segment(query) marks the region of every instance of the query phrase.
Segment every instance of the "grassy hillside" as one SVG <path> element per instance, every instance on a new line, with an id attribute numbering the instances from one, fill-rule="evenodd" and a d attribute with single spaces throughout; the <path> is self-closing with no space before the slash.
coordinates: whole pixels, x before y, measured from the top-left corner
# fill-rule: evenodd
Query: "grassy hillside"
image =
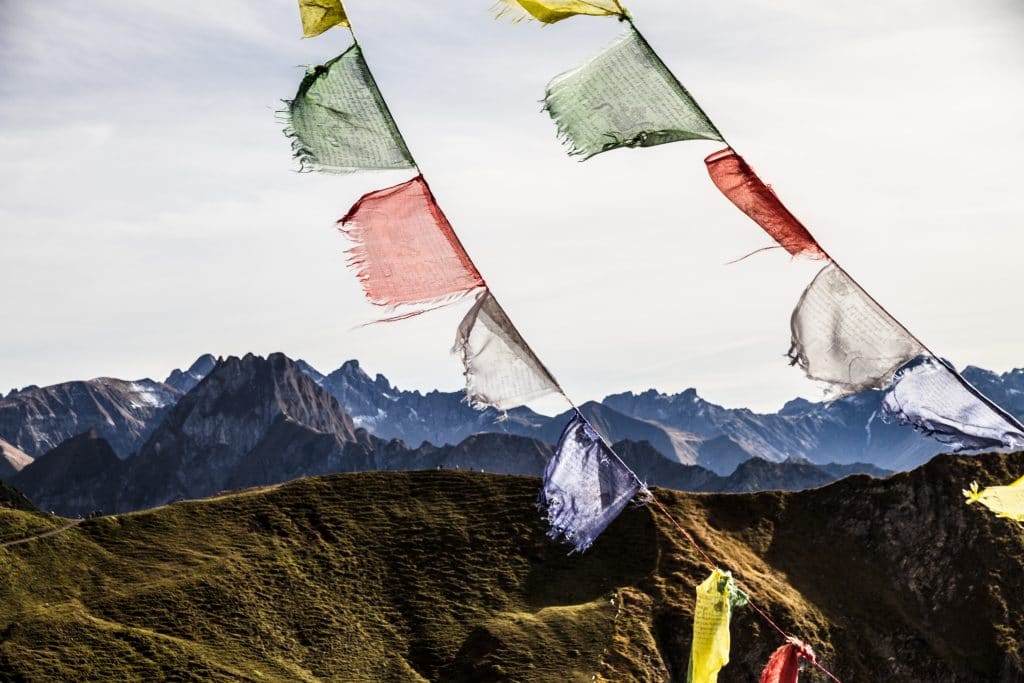
<path id="1" fill-rule="evenodd" d="M 587 554 L 570 556 L 548 538 L 536 507 L 536 479 L 453 472 L 341 474 L 135 514 L 90 520 L 56 535 L 0 550 L 0 680 L 120 680 L 577 681 L 685 680 L 693 586 L 708 572 L 681 538 L 648 508 L 629 508 Z M 1018 528 L 963 505 L 959 490 L 964 480 L 1009 481 L 1021 468 L 1012 455 L 973 459 L 940 458 L 924 469 L 885 480 L 854 477 L 815 491 L 734 495 L 658 494 L 714 554 L 724 557 L 778 622 L 816 643 L 826 662 L 846 680 L 1021 681 L 1024 545 Z M 745 608 L 733 619 L 733 660 L 720 681 L 751 681 L 779 641 Z M 1 511 L 0 538 L 57 523 L 34 513 Z"/>
<path id="2" fill-rule="evenodd" d="M 24 494 L 4 481 L 0 481 L 0 508 L 11 509 L 25 511 L 36 511 L 35 507 Z"/>

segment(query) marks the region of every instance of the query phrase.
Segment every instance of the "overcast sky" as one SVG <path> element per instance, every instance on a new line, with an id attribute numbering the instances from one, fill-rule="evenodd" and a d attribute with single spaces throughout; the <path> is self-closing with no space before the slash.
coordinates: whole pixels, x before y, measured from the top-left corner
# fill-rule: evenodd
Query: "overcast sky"
<path id="1" fill-rule="evenodd" d="M 333 224 L 363 192 L 406 180 L 406 174 L 298 175 L 274 111 L 295 92 L 305 65 L 334 58 L 350 41 L 342 29 L 303 41 L 294 0 L 0 1 L 0 389 L 99 376 L 160 378 L 206 351 L 219 355 L 283 351 L 328 371 L 350 357 L 405 388 L 457 388 L 462 370 L 448 352 L 465 305 L 400 323 L 352 329 L 382 313 L 364 301 Z M 817 400 L 821 389 L 786 364 L 791 310 L 817 268 L 775 250 L 727 267 L 724 263 L 769 243 L 766 236 L 723 198 L 707 178 L 702 159 L 721 145 L 687 141 L 644 150 L 618 150 L 581 163 L 567 157 L 539 103 L 547 80 L 597 53 L 622 31 L 615 20 L 581 17 L 549 27 L 492 20 L 488 0 L 348 0 L 346 4 L 367 58 L 413 152 L 469 252 L 524 335 L 578 402 L 627 389 L 675 392 L 693 386 L 716 403 L 772 411 L 797 394 Z M 1024 12 L 1016 0 L 890 0 L 883 2 L 768 0 L 709 1 L 635 0 L 629 4 L 639 27 L 728 138 L 840 262 L 929 346 L 958 363 L 1004 370 L 1024 364 L 1018 301 L 1024 228 Z"/>

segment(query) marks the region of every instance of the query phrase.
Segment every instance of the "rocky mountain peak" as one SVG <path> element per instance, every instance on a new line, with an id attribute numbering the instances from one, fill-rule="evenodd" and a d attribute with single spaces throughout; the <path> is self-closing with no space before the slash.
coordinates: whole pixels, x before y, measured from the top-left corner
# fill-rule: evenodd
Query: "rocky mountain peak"
<path id="1" fill-rule="evenodd" d="M 273 421 L 284 415 L 315 431 L 339 435 L 349 440 L 354 440 L 354 426 L 350 417 L 329 394 L 325 392 L 290 359 L 282 353 L 273 353 L 265 358 L 250 353 L 241 358 L 230 356 L 219 361 L 203 382 L 181 400 L 154 437 L 166 432 L 180 432 L 203 440 L 210 439 L 222 440 L 243 451 L 251 448 Z"/>
<path id="2" fill-rule="evenodd" d="M 258 459 L 263 467 L 270 467 L 267 451 L 269 443 L 277 455 L 303 456 L 288 450 L 289 444 L 305 444 L 315 450 L 343 451 L 344 445 L 357 441 L 357 435 L 351 418 L 331 395 L 322 388 L 293 361 L 281 353 L 273 353 L 265 358 L 251 353 L 240 358 L 236 356 L 218 359 L 214 368 L 195 388 L 183 397 L 130 463 L 127 488 L 119 503 L 123 509 L 134 509 L 169 502 L 179 498 L 206 496 L 234 485 L 242 474 L 250 480 L 259 475 L 247 460 Z"/>
<path id="3" fill-rule="evenodd" d="M 312 379 L 318 384 L 322 384 L 326 376 L 321 373 L 309 363 L 301 359 L 295 361 L 296 365 L 301 371 Z"/>
<path id="4" fill-rule="evenodd" d="M 803 398 L 797 398 L 787 401 L 779 412 L 780 415 L 796 415 L 805 413 L 815 408 L 817 404 L 811 402 Z"/>
<path id="5" fill-rule="evenodd" d="M 184 393 L 186 393 L 196 386 L 207 375 L 213 370 L 217 363 L 217 359 L 211 354 L 204 354 L 197 358 L 187 370 L 183 371 L 179 369 L 173 370 L 168 376 L 164 383 L 171 386 Z"/>

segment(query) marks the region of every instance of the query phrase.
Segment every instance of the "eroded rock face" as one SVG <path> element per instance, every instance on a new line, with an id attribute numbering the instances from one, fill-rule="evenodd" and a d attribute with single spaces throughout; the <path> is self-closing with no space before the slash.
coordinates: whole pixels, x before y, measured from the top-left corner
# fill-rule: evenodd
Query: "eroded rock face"
<path id="1" fill-rule="evenodd" d="M 120 458 L 126 458 L 136 451 L 183 394 L 178 389 L 149 379 L 131 381 L 109 378 L 69 382 L 45 387 L 31 387 L 0 399 L 0 437 L 32 457 L 38 457 L 73 436 L 92 430 L 107 441 Z"/>

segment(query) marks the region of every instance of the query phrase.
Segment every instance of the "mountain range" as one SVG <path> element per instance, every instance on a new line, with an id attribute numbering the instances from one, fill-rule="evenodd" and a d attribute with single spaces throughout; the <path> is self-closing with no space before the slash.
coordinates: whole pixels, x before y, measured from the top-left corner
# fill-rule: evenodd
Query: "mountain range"
<path id="1" fill-rule="evenodd" d="M 523 410 L 516 421 L 493 414 L 494 425 L 507 431 L 471 433 L 456 444 L 434 445 L 425 441 L 413 449 L 400 439 L 380 438 L 357 424 L 335 397 L 324 388 L 329 375 L 319 383 L 306 365 L 275 353 L 266 358 L 250 355 L 216 360 L 212 370 L 177 401 L 131 457 L 122 458 L 96 427 L 63 441 L 8 478 L 40 508 L 67 516 L 83 516 L 98 511 L 113 513 L 156 507 L 179 500 L 202 498 L 226 491 L 335 472 L 442 469 L 458 469 L 535 476 L 541 475 L 566 416 L 548 418 Z M 827 468 L 794 458 L 778 464 L 736 453 L 724 436 L 697 443 L 695 454 L 718 452 L 730 463 L 728 476 L 666 456 L 657 446 L 672 447 L 658 428 L 593 402 L 581 408 L 610 439 L 625 434 L 615 446 L 627 464 L 651 484 L 698 491 L 743 491 L 761 488 L 793 489 L 820 485 L 855 471 L 884 476 L 889 472 L 869 465 Z M 436 402 L 454 410 L 472 410 L 446 398 Z M 350 377 L 357 366 L 349 362 L 341 370 Z M 390 396 L 402 395 L 389 386 Z"/>
<path id="2" fill-rule="evenodd" d="M 266 359 L 251 354 L 242 358 L 201 356 L 186 370 L 173 370 L 164 382 L 107 378 L 16 390 L 0 399 L 0 474 L 42 508 L 68 515 L 135 510 L 244 487 L 272 484 L 303 476 L 352 471 L 454 468 L 523 475 L 539 475 L 570 413 L 547 417 L 524 407 L 501 413 L 492 409 L 478 411 L 467 405 L 461 392 L 401 391 L 380 374 L 371 379 L 354 359 L 325 375 L 305 362 L 274 353 Z M 880 392 L 865 392 L 827 404 L 796 399 L 774 414 L 715 406 L 690 389 L 672 396 L 654 391 L 617 394 L 579 406 L 582 413 L 616 448 L 625 462 L 650 484 L 691 491 L 748 491 L 772 488 L 790 490 L 818 486 L 855 472 L 881 476 L 916 465 L 942 450 L 940 445 L 905 427 L 887 424 L 879 416 Z M 998 375 L 970 367 L 966 375 L 1014 413 L 1024 411 L 1024 370 Z"/>

